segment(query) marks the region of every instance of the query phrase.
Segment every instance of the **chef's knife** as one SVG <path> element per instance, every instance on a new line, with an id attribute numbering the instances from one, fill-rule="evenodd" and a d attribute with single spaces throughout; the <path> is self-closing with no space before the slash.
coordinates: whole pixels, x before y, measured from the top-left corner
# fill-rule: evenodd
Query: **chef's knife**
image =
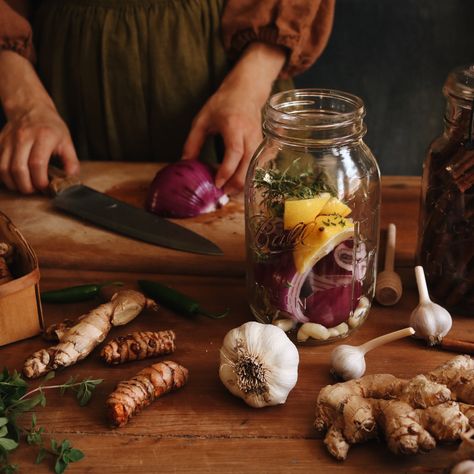
<path id="1" fill-rule="evenodd" d="M 50 189 L 54 196 L 53 201 L 54 206 L 62 210 L 80 217 L 95 224 L 118 233 L 160 246 L 195 253 L 211 255 L 223 255 L 222 250 L 212 242 L 192 231 L 172 222 L 157 216 L 143 209 L 137 208 L 117 199 L 111 197 L 82 184 L 78 178 L 72 177 L 65 177 L 62 171 L 54 167 L 50 166 L 47 171 L 51 178 Z"/>

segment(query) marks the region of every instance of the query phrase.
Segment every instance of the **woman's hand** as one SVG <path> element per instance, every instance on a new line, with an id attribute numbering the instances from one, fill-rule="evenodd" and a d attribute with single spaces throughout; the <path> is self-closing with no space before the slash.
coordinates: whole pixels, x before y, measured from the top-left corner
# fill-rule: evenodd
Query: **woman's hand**
<path id="1" fill-rule="evenodd" d="M 48 163 L 52 155 L 58 156 L 62 162 L 66 175 L 76 174 L 79 170 L 79 164 L 68 128 L 59 115 L 31 65 L 26 59 L 13 52 L 3 51 L 0 55 L 0 97 L 7 119 L 7 123 L 0 133 L 0 180 L 11 190 L 17 190 L 25 194 L 46 189 L 49 182 L 47 172 Z"/>
<path id="2" fill-rule="evenodd" d="M 216 186 L 223 189 L 227 194 L 235 194 L 243 189 L 246 173 L 251 158 L 262 139 L 261 128 L 261 110 L 271 91 L 272 85 L 279 73 L 285 61 L 284 49 L 259 43 L 252 43 L 245 51 L 239 61 L 226 77 L 216 93 L 210 97 L 194 120 L 183 150 L 183 159 L 196 159 L 208 135 L 220 134 L 224 140 L 225 152 L 223 161 L 216 176 Z"/>

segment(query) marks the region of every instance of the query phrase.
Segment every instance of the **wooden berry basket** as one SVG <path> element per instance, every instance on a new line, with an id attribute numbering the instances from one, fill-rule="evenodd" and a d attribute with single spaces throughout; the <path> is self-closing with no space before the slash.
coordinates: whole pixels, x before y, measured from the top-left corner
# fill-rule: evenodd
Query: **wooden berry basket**
<path id="1" fill-rule="evenodd" d="M 14 251 L 12 262 L 9 267 L 14 279 L 0 285 L 0 346 L 39 334 L 43 327 L 43 320 L 39 287 L 40 274 L 37 258 L 33 250 L 18 230 L 6 215 L 0 212 L 0 241 L 13 245 Z"/>

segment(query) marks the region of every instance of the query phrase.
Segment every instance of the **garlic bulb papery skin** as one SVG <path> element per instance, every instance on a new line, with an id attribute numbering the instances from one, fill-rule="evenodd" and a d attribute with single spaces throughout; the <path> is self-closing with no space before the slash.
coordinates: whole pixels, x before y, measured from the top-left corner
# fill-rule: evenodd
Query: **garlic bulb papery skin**
<path id="1" fill-rule="evenodd" d="M 444 336 L 449 332 L 452 326 L 452 319 L 449 312 L 441 306 L 431 301 L 429 297 L 424 271 L 422 266 L 416 266 L 415 271 L 416 278 L 419 294 L 419 305 L 412 311 L 410 319 L 410 326 L 414 328 L 415 332 L 415 337 L 427 340 L 429 345 L 439 344 Z"/>
<path id="2" fill-rule="evenodd" d="M 388 343 L 414 334 L 414 328 L 408 327 L 403 329 L 386 334 L 370 340 L 359 346 L 354 346 L 342 344 L 335 348 L 331 354 L 331 372 L 335 375 L 340 377 L 344 380 L 348 380 L 360 378 L 364 375 L 366 369 L 365 354 L 371 350 Z"/>
<path id="3" fill-rule="evenodd" d="M 248 405 L 257 408 L 285 403 L 289 393 L 296 384 L 298 374 L 299 354 L 297 348 L 290 340 L 282 329 L 274 325 L 251 321 L 231 330 L 226 334 L 220 352 L 220 364 L 219 375 L 222 382 L 232 394 L 243 399 Z"/>
<path id="4" fill-rule="evenodd" d="M 362 377 L 366 370 L 365 355 L 358 347 L 347 345 L 341 345 L 336 347 L 331 354 L 331 362 L 332 372 L 336 375 L 340 377 L 345 381 Z"/>

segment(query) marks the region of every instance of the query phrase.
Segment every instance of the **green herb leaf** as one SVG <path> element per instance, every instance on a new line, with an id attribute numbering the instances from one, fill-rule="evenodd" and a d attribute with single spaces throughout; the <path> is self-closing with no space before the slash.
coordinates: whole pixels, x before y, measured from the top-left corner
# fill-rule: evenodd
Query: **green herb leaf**
<path id="1" fill-rule="evenodd" d="M 284 207 L 285 200 L 294 200 L 309 199 L 323 192 L 327 192 L 335 196 L 335 190 L 328 184 L 328 180 L 324 173 L 316 171 L 309 167 L 301 168 L 298 158 L 286 170 L 257 168 L 255 172 L 254 183 L 255 188 L 260 189 L 263 203 L 271 215 L 279 217 L 283 217 Z"/>
<path id="2" fill-rule="evenodd" d="M 0 447 L 2 448 L 6 451 L 10 451 L 15 449 L 18 447 L 18 443 L 12 439 L 6 438 L 0 438 Z"/>
<path id="3" fill-rule="evenodd" d="M 18 466 L 16 465 L 7 464 L 9 465 L 1 466 L 0 469 L 0 473 L 3 474 L 12 474 L 18 471 Z"/>
<path id="4" fill-rule="evenodd" d="M 35 464 L 40 464 L 44 459 L 48 453 L 46 449 L 42 447 L 39 451 L 35 460 Z"/>
<path id="5" fill-rule="evenodd" d="M 43 383 L 52 379 L 55 377 L 55 372 L 53 371 L 49 372 L 48 372 L 43 379 L 42 382 Z"/>
<path id="6" fill-rule="evenodd" d="M 67 461 L 66 463 L 62 458 L 57 458 L 54 469 L 54 472 L 57 474 L 62 474 L 66 469 L 68 465 Z"/>
<path id="7" fill-rule="evenodd" d="M 69 461 L 72 462 L 76 462 L 84 458 L 84 453 L 78 449 L 71 448 L 68 454 Z"/>

